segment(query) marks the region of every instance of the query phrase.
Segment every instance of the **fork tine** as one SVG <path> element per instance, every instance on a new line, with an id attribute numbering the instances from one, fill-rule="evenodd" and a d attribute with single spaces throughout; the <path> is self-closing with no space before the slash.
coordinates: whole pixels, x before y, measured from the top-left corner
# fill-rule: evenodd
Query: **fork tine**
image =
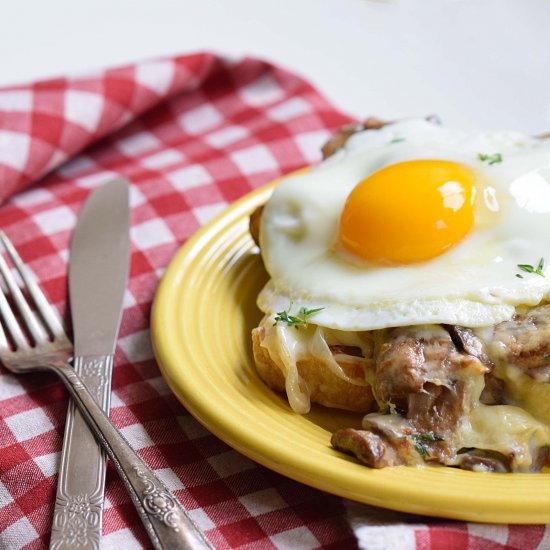
<path id="1" fill-rule="evenodd" d="M 32 311 L 22 293 L 14 278 L 12 273 L 2 255 L 0 253 L 0 271 L 5 281 L 11 295 L 26 325 L 35 343 L 39 343 L 44 341 L 47 339 L 47 335 L 43 328 L 39 323 L 35 315 Z"/>
<path id="2" fill-rule="evenodd" d="M 7 339 L 4 332 L 3 327 L 2 329 L 0 325 L 0 353 L 3 353 L 9 351 L 9 347 Z"/>
<path id="3" fill-rule="evenodd" d="M 0 353 L 4 352 L 9 351 L 9 344 L 5 333 L 1 323 L 0 324 Z M 1 310 L 1 305 L 0 308 Z"/>
<path id="4" fill-rule="evenodd" d="M 4 293 L 0 291 L 0 312 L 4 320 L 5 325 L 13 340 L 17 348 L 25 347 L 28 345 L 25 337 L 19 326 L 18 322 L 13 313 Z M 8 348 L 7 340 L 3 331 L 2 330 L 3 342 L 1 343 L 5 344 L 5 348 Z"/>
<path id="5" fill-rule="evenodd" d="M 14 246 L 4 232 L 0 230 L 0 239 L 9 256 L 20 275 L 23 282 L 39 311 L 47 327 L 55 338 L 63 339 L 67 339 L 61 319 L 45 297 L 41 289 L 30 275 Z"/>

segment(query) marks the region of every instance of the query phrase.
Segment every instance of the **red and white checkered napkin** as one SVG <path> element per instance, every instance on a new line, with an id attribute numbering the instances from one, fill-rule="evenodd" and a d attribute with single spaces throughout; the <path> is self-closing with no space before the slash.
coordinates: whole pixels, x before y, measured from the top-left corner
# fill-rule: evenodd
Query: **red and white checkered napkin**
<path id="1" fill-rule="evenodd" d="M 217 548 L 355 548 L 356 539 L 348 524 L 348 512 L 363 548 L 466 548 L 549 548 L 544 527 L 497 527 L 434 523 L 410 526 L 405 515 L 394 514 L 380 522 L 369 507 L 353 505 L 280 476 L 239 455 L 201 427 L 176 400 L 160 376 L 151 351 L 148 328 L 151 303 L 161 274 L 180 245 L 196 230 L 234 200 L 257 186 L 319 159 L 319 147 L 333 129 L 350 120 L 328 104 L 309 84 L 292 74 L 255 59 L 228 61 L 207 53 L 148 62 L 78 78 L 65 78 L 0 90 L 0 210 L 0 227 L 10 236 L 52 302 L 65 312 L 68 245 L 79 209 L 91 189 L 119 174 L 132 182 L 131 270 L 115 362 L 111 418 L 131 443 L 187 507 Z M 50 375 L 14 376 L 0 369 L 0 549 L 38 549 L 48 546 L 68 396 L 61 384 Z M 107 477 L 103 548 L 125 549 L 149 547 L 148 540 L 127 494 L 115 471 L 109 466 Z"/>

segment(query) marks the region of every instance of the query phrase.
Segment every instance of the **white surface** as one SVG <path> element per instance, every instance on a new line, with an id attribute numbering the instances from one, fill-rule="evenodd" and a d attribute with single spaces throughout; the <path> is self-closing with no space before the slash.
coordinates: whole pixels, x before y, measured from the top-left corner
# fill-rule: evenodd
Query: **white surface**
<path id="1" fill-rule="evenodd" d="M 304 75 L 341 109 L 357 116 L 377 115 L 388 118 L 438 113 L 447 124 L 469 127 L 507 128 L 536 132 L 550 129 L 550 6 L 549 0 L 135 0 L 5 0 L 2 4 L 0 23 L 0 84 L 12 84 L 60 74 L 75 73 L 150 57 L 209 49 L 232 55 L 247 54 L 266 58 Z"/>

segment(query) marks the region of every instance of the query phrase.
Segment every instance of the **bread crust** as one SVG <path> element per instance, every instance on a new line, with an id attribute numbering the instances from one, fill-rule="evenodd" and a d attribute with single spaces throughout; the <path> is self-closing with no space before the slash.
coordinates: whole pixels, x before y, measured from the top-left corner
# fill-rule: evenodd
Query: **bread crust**
<path id="1" fill-rule="evenodd" d="M 350 383 L 337 376 L 323 363 L 311 357 L 305 360 L 299 360 L 297 364 L 298 372 L 309 389 L 311 401 L 328 407 L 343 409 L 364 414 L 372 410 L 374 400 L 371 387 L 367 385 L 361 386 Z M 270 356 L 268 350 L 261 345 L 266 330 L 260 326 L 252 330 L 253 352 L 257 371 L 262 380 L 271 388 L 279 392 L 285 393 L 285 378 L 280 369 Z M 356 361 L 347 362 L 338 357 L 338 364 L 350 378 L 364 378 L 364 371 L 361 365 Z"/>

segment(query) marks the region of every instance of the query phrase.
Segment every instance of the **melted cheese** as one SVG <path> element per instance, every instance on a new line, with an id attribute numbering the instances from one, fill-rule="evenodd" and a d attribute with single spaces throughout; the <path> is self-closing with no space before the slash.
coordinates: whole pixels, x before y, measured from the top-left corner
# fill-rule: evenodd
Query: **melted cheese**
<path id="1" fill-rule="evenodd" d="M 550 383 L 538 381 L 522 372 L 520 369 L 512 365 L 497 365 L 495 371 L 495 375 L 506 383 L 508 399 L 526 410 L 539 420 L 550 425 Z"/>
<path id="2" fill-rule="evenodd" d="M 347 333 L 326 329 L 313 325 L 298 328 L 281 325 L 274 326 L 273 318 L 265 317 L 261 324 L 264 329 L 264 337 L 261 344 L 268 352 L 273 361 L 281 371 L 285 379 L 285 388 L 291 408 L 299 414 L 306 414 L 310 409 L 310 391 L 298 370 L 298 361 L 303 360 L 310 360 L 312 357 L 324 364 L 335 375 L 351 384 L 364 386 L 368 384 L 364 378 L 353 378 L 347 375 L 335 359 L 329 347 L 329 342 L 341 345 L 349 345 L 360 348 L 365 356 L 370 344 L 357 333 Z"/>
<path id="3" fill-rule="evenodd" d="M 541 447 L 550 446 L 550 429 L 545 423 L 550 424 L 550 384 L 539 382 L 525 375 L 516 367 L 499 365 L 494 373 L 506 382 L 510 398 L 515 405 L 484 405 L 479 400 L 484 387 L 484 372 L 470 368 L 464 369 L 460 377 L 466 388 L 466 398 L 464 414 L 460 420 L 453 446 L 457 452 L 463 448 L 472 448 L 494 451 L 511 458 L 511 471 L 528 472 L 536 460 Z M 363 385 L 375 374 L 367 369 L 364 379 L 354 379 L 347 376 L 333 356 L 328 344 L 358 347 L 364 356 L 370 357 L 374 345 L 372 333 L 328 329 L 311 325 L 299 328 L 278 325 L 274 326 L 273 317 L 267 317 L 261 322 L 266 332 L 261 345 L 266 348 L 273 362 L 278 366 L 285 378 L 285 387 L 290 406 L 296 413 L 304 414 L 310 411 L 310 391 L 298 372 L 299 360 L 309 360 L 313 357 L 327 366 L 334 374 L 352 384 Z M 401 429 L 401 437 L 407 437 L 406 421 L 391 406 L 388 414 L 371 413 L 365 417 L 365 422 L 376 417 L 379 425 L 381 421 L 398 436 Z M 418 465 L 424 463 L 413 451 L 407 458 L 407 464 Z M 433 382 L 448 386 L 449 380 L 434 380 Z M 457 464 L 456 455 L 447 465 Z M 430 333 L 422 335 L 428 338 L 434 335 Z M 433 329 L 441 330 L 440 326 Z"/>
<path id="4" fill-rule="evenodd" d="M 307 343 L 310 331 L 289 330 L 285 327 L 281 326 L 266 327 L 265 336 L 261 345 L 267 349 L 271 358 L 281 371 L 285 379 L 285 388 L 290 405 L 293 410 L 299 414 L 304 414 L 310 411 L 310 395 L 307 386 L 298 373 L 297 363 L 300 358 L 306 355 Z"/>
<path id="5" fill-rule="evenodd" d="M 471 410 L 469 415 L 464 416 L 457 434 L 458 447 L 472 448 L 495 451 L 512 458 L 511 470 L 521 472 L 528 472 L 536 459 L 540 448 L 550 444 L 550 429 L 536 419 L 526 411 L 518 407 L 509 405 L 495 405 L 489 406 L 480 403 Z"/>

